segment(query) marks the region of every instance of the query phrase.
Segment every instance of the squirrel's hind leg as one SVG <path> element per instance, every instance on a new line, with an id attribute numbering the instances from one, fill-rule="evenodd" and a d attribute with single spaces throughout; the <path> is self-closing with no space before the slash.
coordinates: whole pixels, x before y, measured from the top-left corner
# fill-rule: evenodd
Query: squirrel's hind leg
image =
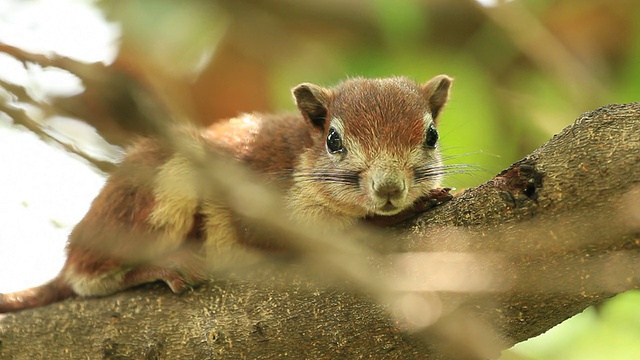
<path id="1" fill-rule="evenodd" d="M 171 289 L 175 293 L 180 293 L 192 288 L 200 284 L 204 281 L 204 277 L 194 273 L 182 271 L 175 268 L 150 265 L 144 265 L 133 269 L 126 274 L 123 279 L 123 288 L 129 288 L 148 283 L 159 281 L 165 282 Z"/>

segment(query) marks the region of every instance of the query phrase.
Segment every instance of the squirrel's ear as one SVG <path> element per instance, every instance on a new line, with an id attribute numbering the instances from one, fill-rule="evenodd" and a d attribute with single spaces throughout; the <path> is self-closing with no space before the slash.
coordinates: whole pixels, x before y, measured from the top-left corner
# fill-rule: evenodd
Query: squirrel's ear
<path id="1" fill-rule="evenodd" d="M 329 91 L 317 85 L 309 83 L 302 83 L 291 90 L 296 103 L 300 111 L 306 120 L 310 121 L 316 128 L 324 129 L 327 115 L 327 106 L 329 95 Z"/>
<path id="2" fill-rule="evenodd" d="M 421 87 L 430 107 L 432 118 L 435 120 L 448 100 L 450 87 L 452 83 L 453 79 L 446 75 L 437 75 L 421 86 Z"/>

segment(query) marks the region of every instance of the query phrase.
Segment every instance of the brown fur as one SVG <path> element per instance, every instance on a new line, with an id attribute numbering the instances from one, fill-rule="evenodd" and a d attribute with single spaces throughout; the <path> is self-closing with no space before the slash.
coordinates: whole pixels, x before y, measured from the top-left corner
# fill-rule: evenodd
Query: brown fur
<path id="1" fill-rule="evenodd" d="M 437 149 L 424 146 L 427 128 L 437 117 L 447 100 L 451 79 L 441 75 L 421 86 L 404 78 L 376 79 L 351 79 L 329 90 L 312 84 L 301 84 L 292 91 L 301 114 L 283 115 L 249 114 L 215 124 L 197 134 L 186 134 L 197 152 L 215 151 L 226 153 L 248 166 L 282 190 L 290 212 L 297 221 L 322 221 L 328 226 L 347 226 L 364 217 L 404 214 L 439 184 L 439 174 L 426 179 L 416 179 L 416 171 L 425 164 L 438 168 L 442 164 Z M 142 139 L 127 155 L 119 168 L 109 179 L 86 215 L 69 236 L 67 261 L 57 279 L 40 287 L 13 294 L 0 294 L 0 312 L 14 311 L 46 304 L 72 295 L 93 296 L 107 295 L 142 283 L 159 280 L 165 281 L 175 293 L 205 280 L 209 264 L 224 261 L 226 253 L 248 245 L 268 248 L 270 244 L 252 233 L 221 202 L 203 193 L 195 163 L 155 139 Z M 345 151 L 329 152 L 326 143 L 331 126 L 340 134 Z"/>

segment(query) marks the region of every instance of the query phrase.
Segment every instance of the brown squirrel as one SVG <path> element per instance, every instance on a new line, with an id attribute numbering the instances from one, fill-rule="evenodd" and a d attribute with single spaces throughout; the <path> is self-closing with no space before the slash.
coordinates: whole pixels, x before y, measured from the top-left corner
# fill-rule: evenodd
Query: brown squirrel
<path id="1" fill-rule="evenodd" d="M 250 114 L 214 124 L 194 135 L 194 141 L 214 150 L 229 154 L 281 188 L 286 205 L 297 220 L 331 222 L 344 228 L 361 219 L 372 216 L 392 217 L 409 210 L 438 187 L 444 171 L 437 143 L 436 120 L 448 99 L 452 78 L 440 74 L 422 85 L 402 77 L 379 79 L 353 78 L 329 89 L 305 82 L 291 90 L 300 114 L 282 115 Z M 225 250 L 242 243 L 233 213 L 215 200 L 203 198 L 199 192 L 198 174 L 193 163 L 158 140 L 148 138 L 140 141 L 128 152 L 118 169 L 109 178 L 88 212 L 72 231 L 67 244 L 67 260 L 58 276 L 47 284 L 15 293 L 0 294 L 0 312 L 8 312 L 45 305 L 72 296 L 104 296 L 144 283 L 162 280 L 176 293 L 204 281 L 208 275 L 197 269 L 203 262 L 215 262 Z M 201 239 L 198 247 L 183 247 L 191 239 Z M 140 252 L 137 258 L 115 255 Z"/>

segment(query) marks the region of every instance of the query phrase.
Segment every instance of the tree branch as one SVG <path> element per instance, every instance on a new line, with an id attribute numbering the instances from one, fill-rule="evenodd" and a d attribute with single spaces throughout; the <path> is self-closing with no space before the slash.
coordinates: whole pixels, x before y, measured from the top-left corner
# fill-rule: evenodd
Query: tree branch
<path id="1" fill-rule="evenodd" d="M 332 263 L 310 266 L 308 261 L 266 261 L 182 295 L 173 295 L 165 286 L 151 285 L 100 299 L 74 299 L 46 307 L 10 315 L 0 321 L 0 358 L 178 358 L 356 358 L 449 359 L 494 357 L 515 343 L 544 332 L 564 320 L 617 293 L 636 288 L 640 283 L 640 136 L 640 103 L 610 105 L 585 114 L 547 143 L 482 186 L 473 189 L 405 224 L 386 230 L 383 263 L 374 264 L 390 285 L 386 292 L 372 293 L 346 276 L 328 282 L 324 277 L 333 271 Z"/>

